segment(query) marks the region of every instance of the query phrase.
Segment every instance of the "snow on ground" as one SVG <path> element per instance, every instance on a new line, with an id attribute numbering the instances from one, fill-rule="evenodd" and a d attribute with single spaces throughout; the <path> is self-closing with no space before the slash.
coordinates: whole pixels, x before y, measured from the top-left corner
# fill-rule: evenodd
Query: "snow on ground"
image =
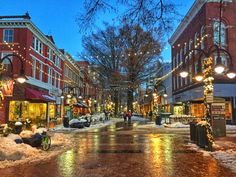
<path id="1" fill-rule="evenodd" d="M 163 123 L 164 127 L 171 128 L 189 128 L 189 124 L 187 124 L 187 125 L 180 122 L 175 122 L 171 124 L 164 124 Z"/>
<path id="2" fill-rule="evenodd" d="M 215 142 L 214 146 L 213 146 L 215 150 L 213 152 L 202 150 L 204 149 L 199 148 L 196 144 L 190 143 L 187 146 L 191 149 L 202 153 L 204 157 L 205 156 L 211 156 L 216 159 L 219 163 L 227 168 L 231 169 L 235 174 L 236 172 L 236 149 L 235 151 L 236 144 L 234 143 L 233 142 L 234 146 L 232 146 L 232 142 L 227 142 L 230 144 L 225 144 L 227 143 L 222 141 L 219 141 Z M 233 147 L 235 148 L 233 149 L 227 149 L 227 150 L 222 147 L 226 145 L 229 145 Z"/>
<path id="3" fill-rule="evenodd" d="M 35 148 L 23 143 L 21 144 L 16 144 L 11 138 L 5 137 L 1 137 L 0 148 L 0 168 L 4 168 L 19 165 L 25 163 L 32 163 L 46 160 L 51 158 L 61 153 L 72 145 L 72 143 L 70 140 L 70 135 L 67 135 L 59 133 L 49 133 L 51 137 L 52 142 L 51 147 L 48 151 L 44 151 L 39 148 Z"/>
<path id="4" fill-rule="evenodd" d="M 49 131 L 61 132 L 66 131 L 81 132 L 89 131 L 90 130 L 100 128 L 113 124 L 117 122 L 119 122 L 123 121 L 123 119 L 113 118 L 110 119 L 110 120 L 102 122 L 99 122 L 95 124 L 91 124 L 90 127 L 85 127 L 80 129 L 76 128 L 66 128 L 62 125 L 59 125 Z"/>

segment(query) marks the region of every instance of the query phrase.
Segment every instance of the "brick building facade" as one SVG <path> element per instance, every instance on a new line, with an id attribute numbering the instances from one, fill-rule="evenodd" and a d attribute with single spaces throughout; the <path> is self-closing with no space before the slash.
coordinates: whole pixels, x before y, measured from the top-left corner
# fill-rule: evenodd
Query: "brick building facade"
<path id="1" fill-rule="evenodd" d="M 200 53 L 196 51 L 190 51 L 196 47 L 207 51 L 214 44 L 220 45 L 230 53 L 232 57 L 234 68 L 235 70 L 236 62 L 236 27 L 235 29 L 236 21 L 236 1 L 224 0 L 223 3 L 221 30 L 221 44 L 219 44 L 219 26 L 220 2 L 213 0 L 209 1 L 203 0 L 196 0 L 170 39 L 169 42 L 172 47 L 172 68 L 174 71 L 172 76 L 173 94 L 173 101 L 175 105 L 174 110 L 174 114 L 189 114 L 194 115 L 197 117 L 202 117 L 204 112 L 203 97 L 203 84 L 196 81 L 194 78 L 197 72 L 197 64 L 200 57 Z M 235 115 L 236 107 L 236 84 L 235 79 L 231 80 L 224 76 L 214 74 L 214 102 L 221 102 L 225 103 L 226 109 L 226 117 L 228 122 L 235 123 L 236 121 L 236 113 Z M 186 78 L 181 78 L 179 74 L 183 67 L 183 62 L 185 62 L 190 75 Z M 223 63 L 229 67 L 229 62 L 226 58 L 226 56 L 221 56 Z M 216 60 L 216 54 L 212 54 L 213 60 Z M 204 60 L 201 57 L 201 62 Z"/>
<path id="2" fill-rule="evenodd" d="M 32 22 L 28 14 L 27 14 L 21 18 L 14 18 L 10 16 L 6 17 L 1 17 L 0 22 L 0 54 L 1 58 L 8 54 L 15 54 L 19 56 L 20 60 L 16 57 L 10 57 L 13 64 L 13 73 L 18 75 L 20 68 L 21 60 L 23 63 L 25 74 L 28 79 L 25 84 L 20 84 L 16 83 L 12 88 L 13 94 L 3 96 L 2 106 L 0 108 L 0 124 L 9 120 L 14 121 L 18 119 L 24 120 L 28 118 L 39 123 L 42 120 L 48 120 L 57 116 L 57 106 L 60 102 L 59 96 L 63 85 L 63 73 L 65 56 L 63 54 L 56 46 L 52 37 L 44 35 Z M 6 60 L 3 64 L 7 64 Z"/>

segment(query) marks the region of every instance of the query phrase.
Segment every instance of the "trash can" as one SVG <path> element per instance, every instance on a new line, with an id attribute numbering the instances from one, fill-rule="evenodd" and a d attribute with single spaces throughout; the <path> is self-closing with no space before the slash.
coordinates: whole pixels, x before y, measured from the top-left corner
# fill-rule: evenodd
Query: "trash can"
<path id="1" fill-rule="evenodd" d="M 155 121 L 156 125 L 161 125 L 162 117 L 159 115 L 157 115 Z"/>
<path id="2" fill-rule="evenodd" d="M 14 130 L 16 134 L 20 134 L 22 130 L 23 124 L 20 122 L 16 122 L 15 125 Z"/>
<path id="3" fill-rule="evenodd" d="M 69 127 L 69 117 L 65 116 L 64 118 L 63 116 L 63 126 L 67 128 Z"/>
<path id="4" fill-rule="evenodd" d="M 197 145 L 202 148 L 206 148 L 204 147 L 208 146 L 207 136 L 206 127 L 201 125 L 197 125 L 197 129 L 198 137 Z"/>
<path id="5" fill-rule="evenodd" d="M 190 140 L 196 143 L 197 139 L 197 133 L 196 124 L 198 123 L 194 122 L 190 122 Z"/>

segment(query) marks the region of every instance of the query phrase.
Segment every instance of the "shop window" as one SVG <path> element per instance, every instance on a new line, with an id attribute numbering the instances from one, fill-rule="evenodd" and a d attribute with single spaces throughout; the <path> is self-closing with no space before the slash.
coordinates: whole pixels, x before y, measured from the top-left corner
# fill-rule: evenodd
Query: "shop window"
<path id="1" fill-rule="evenodd" d="M 231 120 L 232 118 L 232 108 L 230 100 L 229 102 L 228 100 L 225 104 L 225 114 L 226 120 Z"/>
<path id="2" fill-rule="evenodd" d="M 4 29 L 3 32 L 3 42 L 12 43 L 14 39 L 14 30 L 12 29 Z"/>
<path id="3" fill-rule="evenodd" d="M 204 104 L 193 104 L 195 103 L 191 104 L 191 115 L 192 115 L 198 118 L 203 118 L 204 116 Z"/>
<path id="4" fill-rule="evenodd" d="M 39 123 L 42 121 L 46 121 L 47 104 L 45 103 L 31 103 L 27 101 L 10 101 L 9 108 L 9 120 L 11 121 L 15 121 L 19 120 L 24 121 L 27 119 L 29 119 L 34 123 Z"/>

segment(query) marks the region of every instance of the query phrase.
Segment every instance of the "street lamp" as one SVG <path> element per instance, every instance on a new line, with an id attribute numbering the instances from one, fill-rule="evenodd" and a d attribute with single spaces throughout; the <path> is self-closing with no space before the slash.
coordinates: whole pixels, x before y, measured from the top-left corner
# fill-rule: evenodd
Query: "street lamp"
<path id="1" fill-rule="evenodd" d="M 16 57 L 21 63 L 21 65 L 20 72 L 15 80 L 20 83 L 22 84 L 28 80 L 26 76 L 25 77 L 24 65 L 22 60 L 18 55 L 14 54 L 9 54 L 0 59 L 0 65 L 3 65 L 3 62 L 6 60 L 10 63 L 11 67 L 11 71 L 12 77 L 14 80 L 13 75 L 13 64 L 11 59 L 9 58 L 12 57 Z M 1 75 L 3 71 L 4 73 L 4 69 L 2 69 L 1 71 L 0 69 L 0 73 Z"/>

